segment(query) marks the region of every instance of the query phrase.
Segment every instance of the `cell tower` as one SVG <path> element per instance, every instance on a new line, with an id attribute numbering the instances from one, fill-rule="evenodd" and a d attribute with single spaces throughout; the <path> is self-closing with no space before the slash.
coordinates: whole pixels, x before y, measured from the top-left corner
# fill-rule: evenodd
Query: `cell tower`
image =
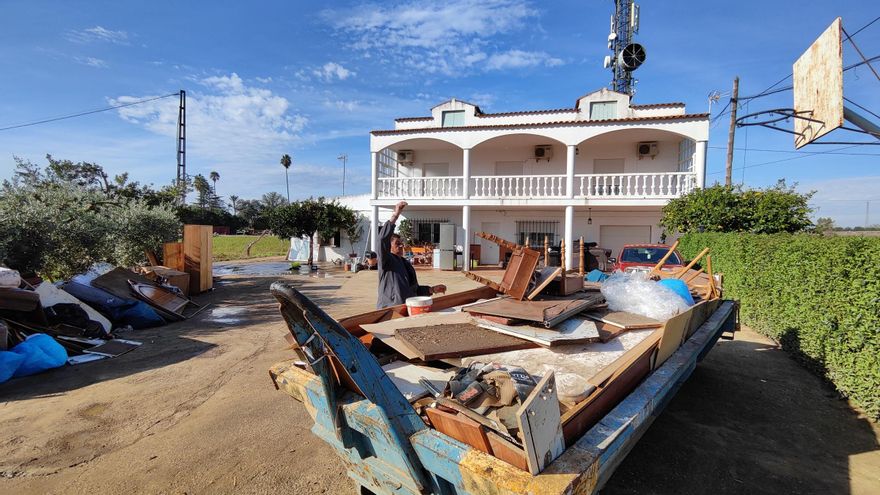
<path id="1" fill-rule="evenodd" d="M 176 183 L 179 189 L 180 195 L 180 205 L 185 204 L 186 196 L 186 183 L 187 179 L 186 168 L 186 94 L 184 90 L 180 90 L 179 94 L 180 96 L 178 121 L 177 132 L 177 174 Z"/>
<path id="2" fill-rule="evenodd" d="M 639 6 L 632 0 L 613 0 L 615 5 L 615 12 L 611 19 L 611 31 L 608 37 L 608 47 L 614 54 L 605 57 L 604 66 L 611 69 L 613 76 L 610 89 L 633 96 L 635 92 L 634 86 L 636 82 L 631 73 L 644 63 L 646 59 L 646 52 L 643 46 L 632 41 L 633 35 L 638 33 L 639 27 Z"/>

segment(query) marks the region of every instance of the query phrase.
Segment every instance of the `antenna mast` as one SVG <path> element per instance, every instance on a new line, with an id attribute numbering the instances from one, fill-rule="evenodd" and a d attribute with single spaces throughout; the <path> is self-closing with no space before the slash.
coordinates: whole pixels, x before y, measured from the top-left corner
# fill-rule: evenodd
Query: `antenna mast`
<path id="1" fill-rule="evenodd" d="M 632 0 L 613 0 L 615 5 L 615 12 L 611 19 L 611 32 L 608 38 L 608 47 L 614 54 L 605 58 L 605 68 L 610 68 L 613 75 L 610 89 L 633 96 L 635 92 L 634 86 L 637 81 L 633 79 L 632 72 L 644 63 L 647 55 L 643 46 L 632 41 L 633 35 L 638 33 L 639 27 L 639 6 Z"/>
<path id="2" fill-rule="evenodd" d="M 186 94 L 184 90 L 180 90 L 180 95 L 179 110 L 177 132 L 177 176 L 176 183 L 179 190 L 180 198 L 179 200 L 181 205 L 185 204 L 186 198 L 186 183 L 187 179 L 186 168 Z"/>

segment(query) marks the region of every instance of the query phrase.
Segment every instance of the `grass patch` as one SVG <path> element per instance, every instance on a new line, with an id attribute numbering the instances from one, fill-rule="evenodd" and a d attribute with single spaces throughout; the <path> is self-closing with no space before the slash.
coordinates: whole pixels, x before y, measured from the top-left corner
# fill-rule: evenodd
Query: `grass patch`
<path id="1" fill-rule="evenodd" d="M 286 256 L 290 245 L 289 240 L 285 239 L 280 239 L 274 236 L 266 236 L 261 239 L 251 248 L 250 255 L 245 255 L 245 250 L 249 244 L 259 238 L 259 236 L 253 235 L 221 235 L 213 237 L 213 261 L 221 261 L 254 258 L 278 256 Z"/>

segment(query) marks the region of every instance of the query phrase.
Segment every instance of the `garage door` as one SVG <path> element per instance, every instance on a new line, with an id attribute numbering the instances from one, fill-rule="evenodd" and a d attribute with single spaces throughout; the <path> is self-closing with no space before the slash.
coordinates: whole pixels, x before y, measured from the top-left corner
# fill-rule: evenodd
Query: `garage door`
<path id="1" fill-rule="evenodd" d="M 647 225 L 631 226 L 614 226 L 602 225 L 600 228 L 600 247 L 612 250 L 612 257 L 618 257 L 624 244 L 647 243 L 651 243 L 651 226 Z"/>

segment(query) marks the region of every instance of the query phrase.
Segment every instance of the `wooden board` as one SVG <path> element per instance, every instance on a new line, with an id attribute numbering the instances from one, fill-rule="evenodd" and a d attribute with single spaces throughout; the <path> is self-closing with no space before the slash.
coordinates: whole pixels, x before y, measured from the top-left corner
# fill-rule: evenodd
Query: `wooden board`
<path id="1" fill-rule="evenodd" d="M 131 280 L 140 284 L 156 286 L 154 282 L 143 276 L 130 270 L 121 267 L 117 267 L 112 270 L 92 280 L 91 285 L 104 290 L 120 298 L 130 300 L 137 298 L 136 297 L 127 281 Z"/>
<path id="2" fill-rule="evenodd" d="M 663 334 L 663 329 L 656 329 L 649 335 L 635 346 L 630 349 L 607 366 L 601 369 L 599 372 L 588 378 L 588 382 L 598 387 L 605 386 L 612 377 L 618 374 L 640 356 L 647 350 L 656 348 Z"/>
<path id="3" fill-rule="evenodd" d="M 554 374 L 550 372 L 541 380 L 519 409 L 517 421 L 523 441 L 527 458 L 527 463 L 530 473 L 534 475 L 539 473 L 565 450 L 559 405 Z"/>
<path id="4" fill-rule="evenodd" d="M 511 442 L 489 429 L 486 434 L 493 455 L 499 459 L 508 463 L 524 471 L 528 471 L 528 466 L 525 451 L 519 446 Z"/>
<path id="5" fill-rule="evenodd" d="M 662 322 L 654 319 L 632 313 L 620 311 L 613 311 L 609 309 L 595 310 L 584 313 L 586 317 L 623 328 L 628 330 L 633 329 L 650 328 L 662 326 Z"/>
<path id="6" fill-rule="evenodd" d="M 490 321 L 477 319 L 473 322 L 479 326 L 497 332 L 533 342 L 545 347 L 551 347 L 555 345 L 591 342 L 599 340 L 599 333 L 594 322 L 583 318 L 571 318 L 551 329 L 529 325 L 507 325 Z"/>
<path id="7" fill-rule="evenodd" d="M 600 294 L 594 295 L 586 295 L 582 298 L 568 299 L 542 298 L 541 300 L 521 301 L 506 297 L 466 306 L 462 310 L 471 313 L 485 314 L 542 323 L 546 325 L 562 314 L 570 313 L 575 314 L 593 307 L 605 299 Z"/>
<path id="8" fill-rule="evenodd" d="M 191 302 L 184 297 L 161 287 L 129 281 L 133 293 L 139 298 L 147 302 L 152 306 L 160 308 L 166 312 L 177 316 L 181 319 L 184 319 L 183 310 Z"/>
<path id="9" fill-rule="evenodd" d="M 528 300 L 532 300 L 559 275 L 564 271 L 562 267 L 545 267 L 539 272 L 535 287 L 528 296 Z"/>
<path id="10" fill-rule="evenodd" d="M 820 122 L 814 122 L 803 119 L 794 119 L 795 147 L 801 148 L 844 124 L 843 61 L 841 29 L 841 19 L 839 16 L 801 56 L 793 65 L 794 111 L 808 111 L 812 113 L 803 115 Z"/>
<path id="11" fill-rule="evenodd" d="M 179 271 L 184 271 L 185 265 L 184 261 L 183 244 L 182 242 L 176 242 L 172 243 L 167 243 L 163 244 L 163 266 Z"/>
<path id="12" fill-rule="evenodd" d="M 402 361 L 396 361 L 383 366 L 382 368 L 394 384 L 409 402 L 428 396 L 429 392 L 419 383 L 419 379 L 423 377 L 433 384 L 433 385 L 442 391 L 450 377 L 455 373 L 451 370 L 444 370 L 432 367 L 416 365 Z"/>
<path id="13" fill-rule="evenodd" d="M 89 354 L 95 354 L 110 357 L 115 357 L 127 353 L 137 348 L 142 344 L 139 342 L 127 340 L 115 339 L 114 340 L 110 340 L 97 346 L 82 351 Z"/>
<path id="14" fill-rule="evenodd" d="M 511 257 L 502 279 L 501 286 L 509 296 L 521 301 L 525 296 L 529 286 L 533 274 L 538 264 L 540 253 L 534 250 L 526 248 L 521 248 L 514 251 Z"/>
<path id="15" fill-rule="evenodd" d="M 213 227 L 208 225 L 185 225 L 183 246 L 184 258 L 184 271 L 190 274 L 190 294 L 198 294 L 211 289 L 213 285 L 212 266 L 212 249 Z"/>
<path id="16" fill-rule="evenodd" d="M 143 269 L 143 274 L 149 278 L 151 278 L 155 276 L 164 278 L 167 282 L 169 284 L 180 289 L 184 296 L 188 296 L 189 290 L 190 276 L 186 272 L 180 271 L 163 266 L 151 266 Z"/>
<path id="17" fill-rule="evenodd" d="M 419 358 L 425 361 L 447 358 L 468 356 L 538 347 L 534 343 L 488 330 L 470 323 L 456 323 L 414 327 L 398 329 L 395 333 L 395 338 L 415 350 Z"/>
<path id="18" fill-rule="evenodd" d="M 628 331 L 624 328 L 598 321 L 596 321 L 597 329 L 599 333 L 599 340 L 604 343 L 616 338 L 621 334 Z"/>
<path id="19" fill-rule="evenodd" d="M 653 367 L 656 368 L 663 364 L 681 345 L 686 337 L 686 334 L 690 320 L 695 311 L 694 306 L 692 308 L 675 316 L 667 321 L 662 328 L 663 333 L 660 342 L 657 357 Z"/>
<path id="20" fill-rule="evenodd" d="M 463 415 L 448 412 L 435 408 L 427 408 L 426 413 L 432 424 L 437 430 L 465 444 L 473 447 L 488 454 L 492 452 L 485 430 L 479 423 Z"/>

